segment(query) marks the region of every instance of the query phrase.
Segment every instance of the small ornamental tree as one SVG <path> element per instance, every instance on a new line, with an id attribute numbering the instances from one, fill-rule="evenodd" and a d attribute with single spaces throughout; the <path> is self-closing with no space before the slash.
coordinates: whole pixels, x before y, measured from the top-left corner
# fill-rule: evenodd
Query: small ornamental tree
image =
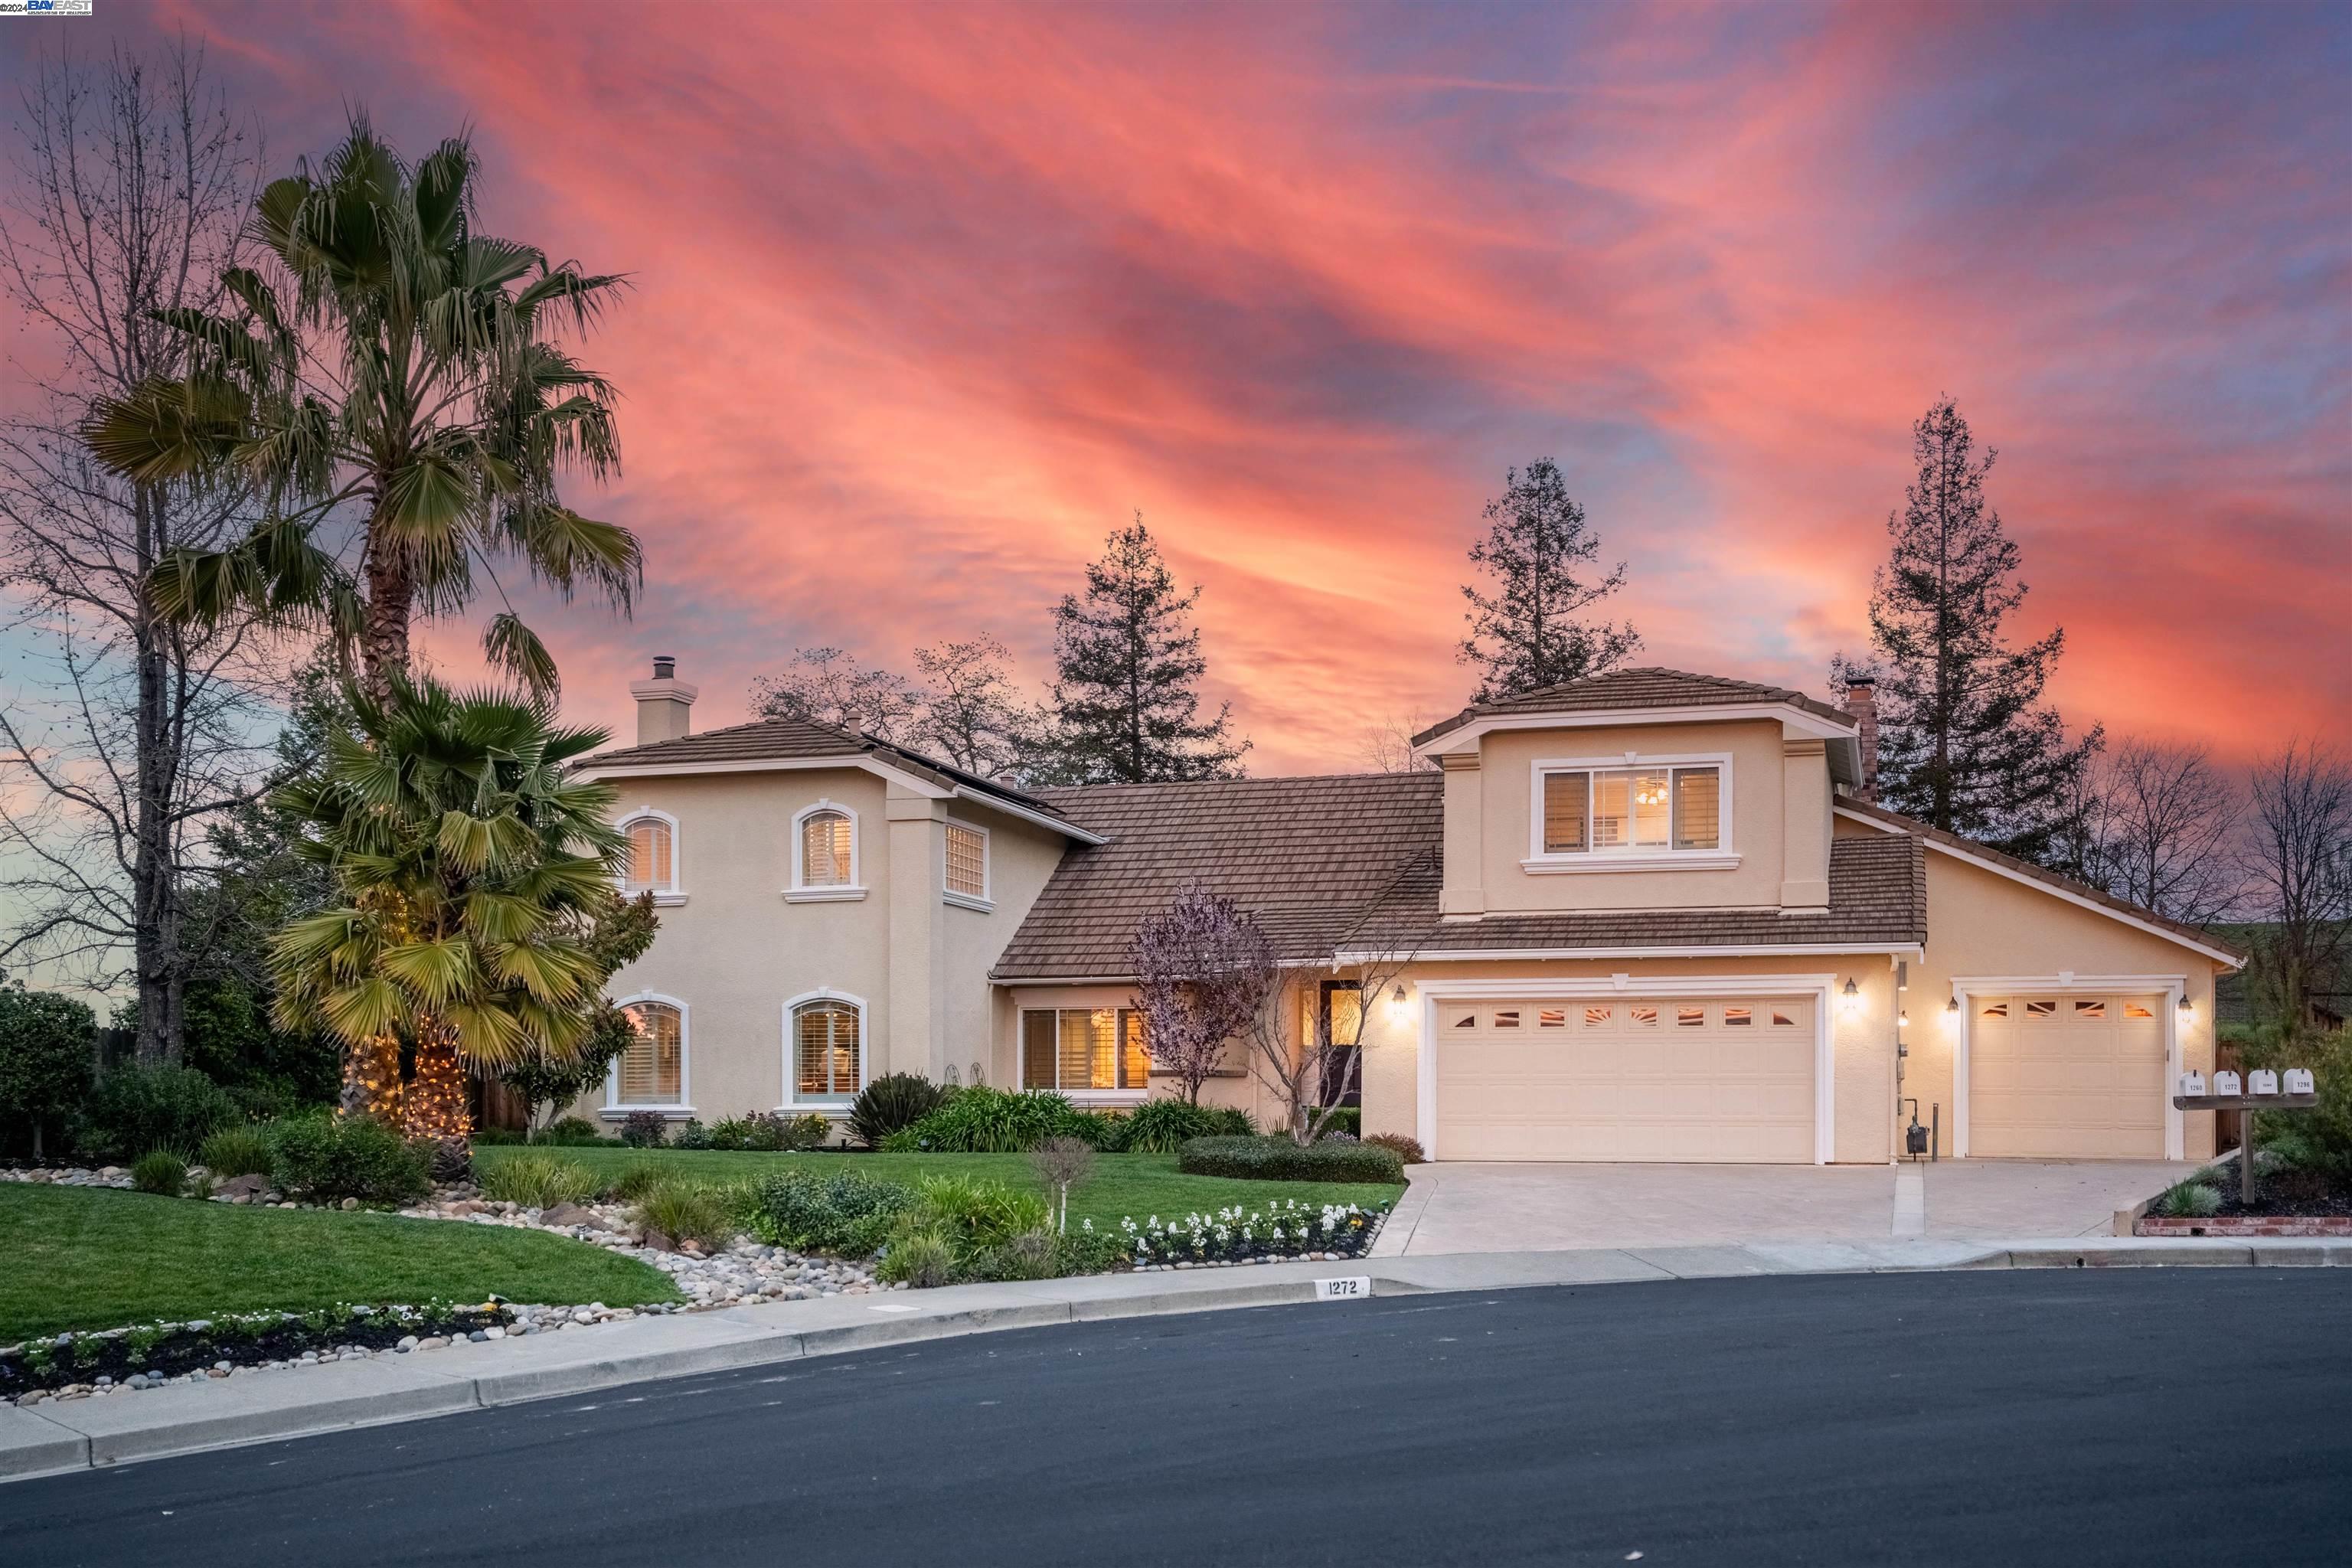
<path id="1" fill-rule="evenodd" d="M 549 1115 L 604 1083 L 613 1062 L 638 1037 L 635 1022 L 607 997 L 600 997 L 590 1011 L 587 1031 L 574 1052 L 535 1047 L 523 1059 L 497 1069 L 499 1079 L 525 1100 L 527 1127 L 534 1133 L 540 1131 L 542 1110 Z M 610 897 L 587 919 L 582 941 L 604 981 L 648 950 L 659 927 L 651 893 L 630 900 Z"/>
<path id="2" fill-rule="evenodd" d="M 1197 1105 L 1202 1083 L 1221 1067 L 1229 1042 L 1245 1037 L 1276 989 L 1281 976 L 1271 939 L 1254 915 L 1196 883 L 1181 890 L 1166 909 L 1141 921 L 1131 949 L 1136 1003 L 1146 1023 L 1146 1048 L 1155 1067 L 1177 1078 L 1182 1099 Z"/>
<path id="3" fill-rule="evenodd" d="M 23 1121 L 30 1125 L 32 1155 L 37 1162 L 44 1156 L 43 1126 L 62 1118 L 88 1091 L 92 1075 L 96 1024 L 91 1009 L 83 1002 L 54 994 L 27 991 L 19 981 L 0 986 L 0 1115 L 8 1124 Z"/>

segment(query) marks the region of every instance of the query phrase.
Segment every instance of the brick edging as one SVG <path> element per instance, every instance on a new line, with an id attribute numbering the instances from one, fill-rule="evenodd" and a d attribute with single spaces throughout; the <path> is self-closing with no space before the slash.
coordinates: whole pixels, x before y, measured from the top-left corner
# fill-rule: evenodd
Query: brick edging
<path id="1" fill-rule="evenodd" d="M 2134 1234 L 2144 1237 L 2352 1237 L 2352 1216 L 2241 1216 L 2201 1218 L 2142 1217 L 2135 1224 Z"/>

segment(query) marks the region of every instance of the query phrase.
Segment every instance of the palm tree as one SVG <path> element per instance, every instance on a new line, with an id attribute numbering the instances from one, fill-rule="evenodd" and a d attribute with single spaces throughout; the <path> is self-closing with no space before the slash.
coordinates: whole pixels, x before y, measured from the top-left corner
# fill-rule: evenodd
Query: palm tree
<path id="1" fill-rule="evenodd" d="M 106 467 L 146 484 L 236 474 L 267 501 L 262 521 L 227 551 L 178 553 L 157 566 L 149 586 L 159 614 L 203 626 L 239 614 L 324 618 L 343 648 L 357 643 L 368 691 L 381 703 L 408 668 L 410 626 L 415 615 L 456 612 L 472 598 L 477 565 L 497 584 L 493 559 L 509 556 L 565 595 L 591 587 L 625 614 L 641 577 L 639 542 L 627 529 L 583 518 L 559 500 L 558 470 L 573 467 L 600 480 L 619 468 L 612 386 L 551 342 L 551 328 L 589 329 L 624 279 L 550 263 L 540 249 L 475 231 L 476 159 L 465 138 L 447 140 L 412 170 L 359 116 L 323 164 L 270 183 L 256 203 L 251 233 L 277 263 L 274 279 L 243 267 L 221 275 L 236 308 L 226 314 L 184 309 L 157 313 L 192 342 L 194 369 L 97 404 L 83 436 Z M 552 660 L 509 605 L 485 629 L 484 648 L 492 664 L 541 693 L 555 689 Z M 323 529 L 356 511 L 359 524 L 337 549 L 320 543 Z"/>
<path id="2" fill-rule="evenodd" d="M 456 694 L 433 682 L 395 678 L 390 702 L 352 693 L 357 733 L 334 736 L 323 772 L 284 787 L 277 798 L 305 826 L 300 853 L 328 868 L 340 903 L 287 926 L 272 942 L 278 1018 L 286 1028 L 324 1028 L 345 1046 L 344 1113 L 367 1112 L 402 1124 L 410 1136 L 440 1139 L 461 1157 L 471 1130 L 464 1074 L 574 1051 L 586 1033 L 605 973 L 586 938 L 590 922 L 609 905 L 624 841 L 606 821 L 615 795 L 611 786 L 568 778 L 564 764 L 606 741 L 604 731 L 554 728 L 545 699 L 493 691 Z M 402 1096 L 398 1058 L 404 1037 L 415 1047 L 415 1084 Z"/>

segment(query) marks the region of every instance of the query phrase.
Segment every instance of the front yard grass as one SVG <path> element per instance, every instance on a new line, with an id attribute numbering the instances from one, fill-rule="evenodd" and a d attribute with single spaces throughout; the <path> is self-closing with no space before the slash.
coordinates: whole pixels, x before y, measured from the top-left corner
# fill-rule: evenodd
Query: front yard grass
<path id="1" fill-rule="evenodd" d="M 1097 1159 L 1091 1179 L 1070 1194 L 1071 1226 L 1090 1218 L 1097 1229 L 1115 1229 L 1124 1216 L 1144 1224 L 1154 1214 L 1168 1221 L 1231 1205 L 1259 1208 L 1288 1199 L 1313 1205 L 1353 1204 L 1365 1208 L 1391 1205 L 1404 1189 L 1388 1184 L 1249 1181 L 1183 1174 L 1175 1154 L 1103 1154 Z M 530 1152 L 576 1162 L 608 1180 L 636 1164 L 653 1163 L 717 1184 L 754 1181 L 773 1171 L 799 1165 L 823 1172 L 848 1169 L 883 1179 L 908 1182 L 927 1174 L 960 1175 L 1035 1191 L 1041 1186 L 1025 1154 L 898 1153 L 769 1153 L 652 1149 L 502 1145 L 477 1147 L 477 1163 L 489 1164 Z"/>
<path id="2" fill-rule="evenodd" d="M 0 1346 L 41 1334 L 265 1310 L 300 1310 L 336 1304 L 418 1304 L 433 1299 L 478 1302 L 492 1293 L 526 1303 L 639 1305 L 682 1299 L 661 1270 L 567 1237 L 539 1232 L 358 1212 L 261 1209 L 121 1191 L 0 1183 Z"/>

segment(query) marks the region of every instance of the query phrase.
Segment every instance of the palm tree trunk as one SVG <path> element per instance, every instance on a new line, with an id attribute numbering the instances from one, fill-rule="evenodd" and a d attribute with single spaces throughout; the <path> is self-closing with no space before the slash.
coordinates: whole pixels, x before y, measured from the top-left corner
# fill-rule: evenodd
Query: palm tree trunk
<path id="1" fill-rule="evenodd" d="M 347 1047 L 343 1055 L 343 1084 L 338 1106 L 338 1116 L 368 1115 L 394 1127 L 401 1125 L 403 1099 L 398 1041 L 394 1036 L 378 1036 L 360 1045 Z"/>
<path id="2" fill-rule="evenodd" d="M 472 1130 L 467 1074 L 457 1048 L 457 1032 L 437 1020 L 429 1020 L 419 1029 L 414 1080 L 404 1098 L 404 1130 L 411 1140 L 425 1139 L 463 1151 L 467 1146 Z"/>
<path id="3" fill-rule="evenodd" d="M 409 675 L 409 630 L 416 584 L 413 561 L 399 548 L 381 545 L 372 520 L 370 542 L 363 568 L 368 590 L 362 627 L 362 686 L 370 697 L 380 703 L 388 698 L 394 679 Z"/>

